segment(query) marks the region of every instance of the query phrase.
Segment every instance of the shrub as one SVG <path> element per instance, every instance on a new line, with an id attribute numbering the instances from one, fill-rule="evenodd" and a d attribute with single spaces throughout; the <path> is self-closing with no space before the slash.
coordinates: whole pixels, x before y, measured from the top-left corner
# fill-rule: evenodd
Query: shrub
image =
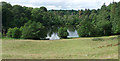
<path id="1" fill-rule="evenodd" d="M 13 27 L 12 33 L 12 37 L 15 38 L 20 38 L 21 36 L 21 32 L 19 28 L 15 27 L 14 29 Z"/>
<path id="2" fill-rule="evenodd" d="M 12 37 L 12 33 L 13 29 L 11 28 L 9 28 L 7 33 L 7 37 Z"/>
<path id="3" fill-rule="evenodd" d="M 15 27 L 16 28 L 9 28 L 7 34 L 8 37 L 16 38 L 20 38 L 21 36 L 21 32 L 19 28 Z"/>
<path id="4" fill-rule="evenodd" d="M 47 31 L 46 33 L 45 28 L 40 22 L 30 21 L 28 22 L 24 25 L 25 26 L 21 28 L 22 30 L 22 38 L 29 39 L 44 39 L 47 35 Z"/>
<path id="5" fill-rule="evenodd" d="M 2 33 L 0 31 L 0 38 L 2 38 Z"/>
<path id="6" fill-rule="evenodd" d="M 58 32 L 58 36 L 62 38 L 67 38 L 68 35 L 67 28 L 63 27 L 65 28 L 60 27 L 62 28 L 59 28 Z"/>

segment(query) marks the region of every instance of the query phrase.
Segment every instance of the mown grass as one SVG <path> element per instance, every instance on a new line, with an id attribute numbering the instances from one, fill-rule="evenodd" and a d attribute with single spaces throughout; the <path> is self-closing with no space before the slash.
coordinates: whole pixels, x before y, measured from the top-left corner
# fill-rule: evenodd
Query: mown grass
<path id="1" fill-rule="evenodd" d="M 77 38 L 69 39 L 53 40 L 31 40 L 15 39 L 3 39 L 2 42 L 2 47 L 3 47 L 2 51 L 3 51 L 2 55 L 3 59 L 117 59 L 118 57 L 118 46 L 113 46 L 118 43 L 118 39 L 116 37 L 118 36 L 110 36 L 108 37 L 95 37 L 96 38 L 101 38 L 105 40 L 103 41 L 98 41 L 100 40 L 95 41 L 95 39 L 93 42 L 94 37 L 93 37 L 87 38 Z M 110 44 L 111 44 L 113 45 L 111 46 L 106 46 Z M 105 46 L 101 48 L 98 47 L 101 46 Z"/>

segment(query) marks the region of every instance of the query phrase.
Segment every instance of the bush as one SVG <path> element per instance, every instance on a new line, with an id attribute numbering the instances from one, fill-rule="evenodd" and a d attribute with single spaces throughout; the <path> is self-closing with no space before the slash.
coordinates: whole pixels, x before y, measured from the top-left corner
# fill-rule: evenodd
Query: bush
<path id="1" fill-rule="evenodd" d="M 21 32 L 19 28 L 15 27 L 14 29 L 13 27 L 12 33 L 12 37 L 15 38 L 20 38 L 21 36 Z"/>
<path id="2" fill-rule="evenodd" d="M 8 37 L 16 38 L 20 38 L 21 36 L 21 32 L 19 28 L 15 27 L 16 28 L 9 28 L 7 34 Z"/>
<path id="3" fill-rule="evenodd" d="M 58 32 L 58 36 L 62 38 L 67 38 L 68 35 L 67 28 L 63 27 L 65 28 L 60 27 L 62 28 L 59 28 Z"/>
<path id="4" fill-rule="evenodd" d="M 45 39 L 46 36 L 47 38 L 47 33 L 44 26 L 39 22 L 31 21 L 27 22 L 24 26 L 25 27 L 21 27 L 22 31 L 22 38 L 29 39 Z"/>
<path id="5" fill-rule="evenodd" d="M 7 33 L 7 37 L 12 37 L 12 33 L 13 29 L 11 28 L 9 28 Z"/>
<path id="6" fill-rule="evenodd" d="M 0 31 L 0 38 L 2 38 L 2 33 Z"/>

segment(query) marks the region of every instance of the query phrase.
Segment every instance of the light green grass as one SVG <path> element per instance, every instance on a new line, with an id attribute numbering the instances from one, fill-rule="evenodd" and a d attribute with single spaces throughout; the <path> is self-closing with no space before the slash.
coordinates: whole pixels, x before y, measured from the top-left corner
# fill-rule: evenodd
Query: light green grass
<path id="1" fill-rule="evenodd" d="M 3 54 L 2 54 L 3 59 L 117 59 L 118 57 L 118 46 L 107 47 L 99 48 L 96 47 L 100 46 L 105 46 L 111 44 L 115 45 L 114 44 L 118 43 L 118 39 L 116 37 L 118 36 L 112 36 L 108 37 L 100 37 L 105 40 L 103 41 L 92 41 L 93 37 L 91 38 L 79 38 L 69 39 L 53 40 L 25 40 L 9 39 L 11 40 L 7 39 L 3 39 L 2 44 L 3 50 L 2 48 Z"/>

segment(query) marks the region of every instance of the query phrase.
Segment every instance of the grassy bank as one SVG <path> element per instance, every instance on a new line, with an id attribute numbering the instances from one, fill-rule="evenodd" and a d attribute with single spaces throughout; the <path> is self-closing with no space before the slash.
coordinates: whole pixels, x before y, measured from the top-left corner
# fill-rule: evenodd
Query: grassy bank
<path id="1" fill-rule="evenodd" d="M 5 39 L 5 37 L 2 41 L 2 45 L 3 49 L 2 48 L 3 54 L 3 58 L 6 59 L 109 59 L 107 58 L 112 59 L 117 59 L 118 57 L 118 44 L 117 46 L 118 41 L 117 36 L 107 36 L 105 37 L 97 37 L 79 38 L 68 39 L 54 40 L 32 40 L 16 39 Z"/>

